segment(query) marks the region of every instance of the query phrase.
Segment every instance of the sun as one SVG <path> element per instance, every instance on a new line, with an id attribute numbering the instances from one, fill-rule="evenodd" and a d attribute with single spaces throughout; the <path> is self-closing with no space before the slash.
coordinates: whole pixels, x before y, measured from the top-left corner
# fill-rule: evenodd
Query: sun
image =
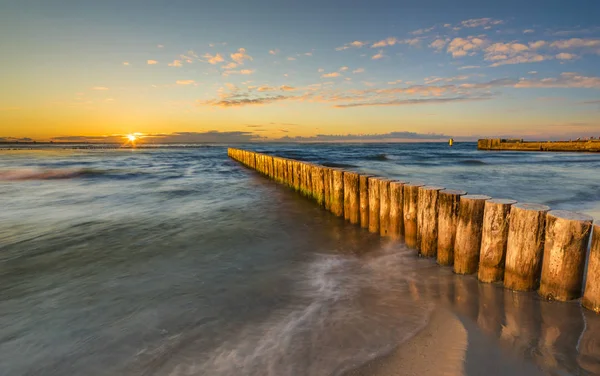
<path id="1" fill-rule="evenodd" d="M 136 141 L 137 137 L 133 134 L 130 134 L 126 136 L 130 142 L 132 142 Z"/>

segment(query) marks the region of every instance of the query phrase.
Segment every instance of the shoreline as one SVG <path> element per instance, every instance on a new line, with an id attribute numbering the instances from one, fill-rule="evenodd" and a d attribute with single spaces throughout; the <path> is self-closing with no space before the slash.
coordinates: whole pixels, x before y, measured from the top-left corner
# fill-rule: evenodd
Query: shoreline
<path id="1" fill-rule="evenodd" d="M 506 352 L 497 341 L 483 334 L 476 324 L 467 319 L 462 318 L 447 307 L 439 306 L 434 309 L 427 325 L 420 331 L 390 353 L 374 359 L 354 369 L 343 374 L 343 376 L 406 376 L 429 375 L 500 375 L 533 376 L 546 374 L 537 365 Z"/>

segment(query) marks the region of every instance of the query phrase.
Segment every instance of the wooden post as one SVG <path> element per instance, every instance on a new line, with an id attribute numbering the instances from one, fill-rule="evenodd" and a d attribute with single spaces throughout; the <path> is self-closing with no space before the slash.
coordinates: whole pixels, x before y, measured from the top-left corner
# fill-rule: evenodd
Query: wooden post
<path id="1" fill-rule="evenodd" d="M 504 267 L 509 226 L 509 216 L 511 207 L 517 201 L 508 199 L 492 199 L 485 202 L 481 249 L 479 264 L 478 279 L 482 282 L 490 283 L 504 280 Z"/>
<path id="2" fill-rule="evenodd" d="M 332 171 L 331 173 L 331 168 L 326 167 L 322 167 L 323 171 L 324 194 L 324 203 L 325 209 L 329 211 L 331 210 L 332 194 L 331 195 L 332 190 L 331 177 Z"/>
<path id="3" fill-rule="evenodd" d="M 311 167 L 312 189 L 313 197 L 316 201 L 319 206 L 324 206 L 324 177 L 322 167 L 317 165 L 312 165 Z"/>
<path id="4" fill-rule="evenodd" d="M 380 194 L 379 190 L 380 188 L 379 179 L 375 177 L 368 177 L 368 187 L 369 209 L 369 232 L 374 233 L 379 233 L 380 211 Z"/>
<path id="5" fill-rule="evenodd" d="M 480 195 L 465 195 L 460 198 L 460 203 L 457 230 L 455 241 L 454 258 L 454 272 L 458 274 L 473 274 L 477 271 L 480 253 L 483 220 L 485 201 L 490 199 L 490 196 Z"/>
<path id="6" fill-rule="evenodd" d="M 392 239 L 403 241 L 404 239 L 403 208 L 403 186 L 406 182 L 395 181 L 391 181 L 390 184 L 390 234 L 389 234 Z"/>
<path id="7" fill-rule="evenodd" d="M 422 255 L 426 257 L 436 257 L 437 253 L 438 233 L 438 204 L 439 192 L 444 187 L 426 186 L 418 187 L 418 202 L 417 225 L 417 248 Z"/>
<path id="8" fill-rule="evenodd" d="M 379 225 L 380 231 L 380 236 L 389 236 L 390 222 L 390 181 L 386 179 L 379 179 L 380 215 Z"/>
<path id="9" fill-rule="evenodd" d="M 586 281 L 583 299 L 582 300 L 582 305 L 586 308 L 600 314 L 600 224 L 595 224 L 593 228 L 593 232 L 586 276 Z M 597 345 L 600 349 L 600 340 Z"/>
<path id="10" fill-rule="evenodd" d="M 539 293 L 542 297 L 551 300 L 567 301 L 581 297 L 586 255 L 592 228 L 593 218 L 583 214 L 560 210 L 552 210 L 547 213 L 546 220 L 546 226 L 541 278 Z"/>
<path id="11" fill-rule="evenodd" d="M 466 195 L 467 191 L 444 189 L 439 192 L 438 205 L 438 235 L 437 258 L 437 263 L 441 265 L 448 266 L 453 265 L 454 261 L 454 246 L 458 221 L 460 202 L 460 197 Z"/>
<path id="12" fill-rule="evenodd" d="M 369 218 L 370 214 L 369 205 L 369 196 L 368 179 L 373 176 L 369 175 L 359 175 L 359 182 L 360 216 L 360 224 L 362 228 L 369 229 Z"/>
<path id="13" fill-rule="evenodd" d="M 344 171 L 340 169 L 332 169 L 332 180 L 333 194 L 331 206 L 331 210 L 333 214 L 339 217 L 344 217 L 344 184 L 343 177 Z"/>
<path id="14" fill-rule="evenodd" d="M 301 189 L 301 169 L 300 162 L 296 161 L 293 161 L 293 186 L 295 190 L 299 192 Z"/>
<path id="15" fill-rule="evenodd" d="M 355 224 L 360 223 L 360 205 L 359 182 L 359 177 L 358 173 L 345 171 L 344 174 L 344 216 L 346 220 L 350 221 L 350 223 Z"/>
<path id="16" fill-rule="evenodd" d="M 507 243 L 507 250 L 505 264 L 504 286 L 509 289 L 521 291 L 536 290 L 539 284 L 539 279 L 541 268 L 541 261 L 543 252 L 546 217 L 546 213 L 551 209 L 548 206 L 536 204 L 518 203 L 511 206 L 509 231 Z"/>
<path id="17" fill-rule="evenodd" d="M 425 184 L 418 182 L 410 182 L 403 186 L 403 208 L 404 220 L 405 240 L 406 246 L 414 248 L 417 246 L 417 231 L 418 195 L 418 188 Z"/>

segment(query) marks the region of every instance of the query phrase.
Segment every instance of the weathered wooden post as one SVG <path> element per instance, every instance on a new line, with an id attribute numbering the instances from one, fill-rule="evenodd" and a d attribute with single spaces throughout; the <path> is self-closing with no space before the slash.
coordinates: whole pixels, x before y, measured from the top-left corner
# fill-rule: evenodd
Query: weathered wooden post
<path id="1" fill-rule="evenodd" d="M 458 274 L 472 274 L 477 271 L 480 252 L 485 201 L 490 199 L 491 197 L 483 195 L 465 195 L 460 197 L 460 203 L 457 230 L 455 241 L 454 256 L 454 272 Z"/>
<path id="2" fill-rule="evenodd" d="M 437 263 L 446 266 L 453 265 L 454 261 L 454 246 L 458 221 L 460 202 L 460 197 L 466 195 L 466 191 L 446 189 L 439 191 L 438 206 L 438 235 L 437 258 Z"/>
<path id="3" fill-rule="evenodd" d="M 380 211 L 380 188 L 379 179 L 375 177 L 368 177 L 368 187 L 369 209 L 369 232 L 374 233 L 379 233 Z"/>
<path id="4" fill-rule="evenodd" d="M 379 179 L 380 214 L 379 226 L 380 230 L 380 235 L 384 237 L 389 236 L 390 222 L 390 181 L 386 179 Z"/>
<path id="5" fill-rule="evenodd" d="M 403 186 L 406 182 L 396 181 L 391 181 L 390 184 L 390 234 L 389 234 L 392 239 L 403 241 L 404 239 L 403 210 Z"/>
<path id="6" fill-rule="evenodd" d="M 324 205 L 326 210 L 331 211 L 332 193 L 332 186 L 331 181 L 332 175 L 331 168 L 327 167 L 322 167 L 323 171 L 324 194 Z"/>
<path id="7" fill-rule="evenodd" d="M 520 203 L 512 205 L 510 213 L 510 221 L 505 264 L 504 286 L 509 289 L 521 291 L 536 290 L 539 284 L 539 280 L 544 243 L 544 236 L 546 220 L 546 214 L 550 209 L 548 206 L 536 204 Z"/>
<path id="8" fill-rule="evenodd" d="M 405 240 L 406 246 L 414 248 L 417 246 L 417 232 L 418 226 L 417 222 L 418 204 L 418 188 L 425 184 L 418 182 L 411 182 L 403 185 L 403 198 L 404 200 L 403 205 Z"/>
<path id="9" fill-rule="evenodd" d="M 344 216 L 346 220 L 353 224 L 360 224 L 360 204 L 359 181 L 359 177 L 358 173 L 346 171 L 344 173 Z"/>
<path id="10" fill-rule="evenodd" d="M 332 177 L 333 197 L 332 201 L 331 210 L 333 214 L 339 217 L 344 217 L 344 183 L 343 179 L 344 171 L 340 169 L 332 169 Z"/>
<path id="11" fill-rule="evenodd" d="M 508 235 L 510 208 L 517 201 L 508 199 L 492 199 L 485 202 L 484 216 L 480 257 L 479 264 L 478 279 L 482 282 L 488 283 L 502 281 L 504 277 L 504 267 Z"/>
<path id="12" fill-rule="evenodd" d="M 319 206 L 324 206 L 324 177 L 322 168 L 318 165 L 312 165 L 311 168 L 312 188 L 313 196 Z"/>
<path id="13" fill-rule="evenodd" d="M 438 212 L 439 192 L 444 187 L 426 186 L 418 187 L 418 202 L 417 225 L 418 234 L 417 239 L 417 248 L 422 255 L 426 257 L 436 257 L 437 253 L 438 233 Z"/>
<path id="14" fill-rule="evenodd" d="M 582 305 L 586 308 L 600 314 L 600 224 L 595 224 L 593 228 L 593 232 L 586 276 L 586 281 L 583 299 L 582 300 Z M 600 340 L 598 343 L 598 347 L 600 350 Z"/>
<path id="15" fill-rule="evenodd" d="M 546 226 L 541 278 L 539 294 L 546 299 L 565 301 L 581 297 L 584 270 L 585 266 L 587 249 L 592 229 L 593 218 L 583 214 L 561 210 L 552 210 L 547 213 L 546 220 Z"/>
<path id="16" fill-rule="evenodd" d="M 370 214 L 369 205 L 369 196 L 368 179 L 373 176 L 369 175 L 362 175 L 362 173 L 359 177 L 360 215 L 360 224 L 362 228 L 369 229 L 369 218 Z"/>
<path id="17" fill-rule="evenodd" d="M 294 160 L 293 163 L 293 186 L 294 188 L 298 193 L 301 189 L 301 166 L 300 162 Z"/>

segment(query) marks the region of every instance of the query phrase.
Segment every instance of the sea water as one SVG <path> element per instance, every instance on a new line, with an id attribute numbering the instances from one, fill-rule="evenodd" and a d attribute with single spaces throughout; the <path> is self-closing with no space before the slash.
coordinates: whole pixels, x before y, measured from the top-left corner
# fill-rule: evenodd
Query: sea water
<path id="1" fill-rule="evenodd" d="M 600 320 L 575 304 L 542 302 L 534 293 L 515 295 L 496 285 L 480 285 L 473 276 L 461 277 L 399 244 L 368 233 L 333 216 L 292 191 L 227 158 L 225 145 L 184 145 L 131 149 L 82 145 L 78 148 L 55 145 L 0 150 L 0 375 L 340 375 L 390 351 L 422 329 L 435 308 L 444 305 L 475 325 L 508 352 L 555 374 L 585 374 L 600 370 L 600 348 L 588 339 L 600 334 Z M 477 151 L 474 143 L 443 144 L 420 143 L 414 144 L 253 144 L 233 146 L 408 181 L 412 180 L 502 198 L 546 204 L 556 209 L 577 210 L 600 218 L 600 154 L 492 152 Z"/>

